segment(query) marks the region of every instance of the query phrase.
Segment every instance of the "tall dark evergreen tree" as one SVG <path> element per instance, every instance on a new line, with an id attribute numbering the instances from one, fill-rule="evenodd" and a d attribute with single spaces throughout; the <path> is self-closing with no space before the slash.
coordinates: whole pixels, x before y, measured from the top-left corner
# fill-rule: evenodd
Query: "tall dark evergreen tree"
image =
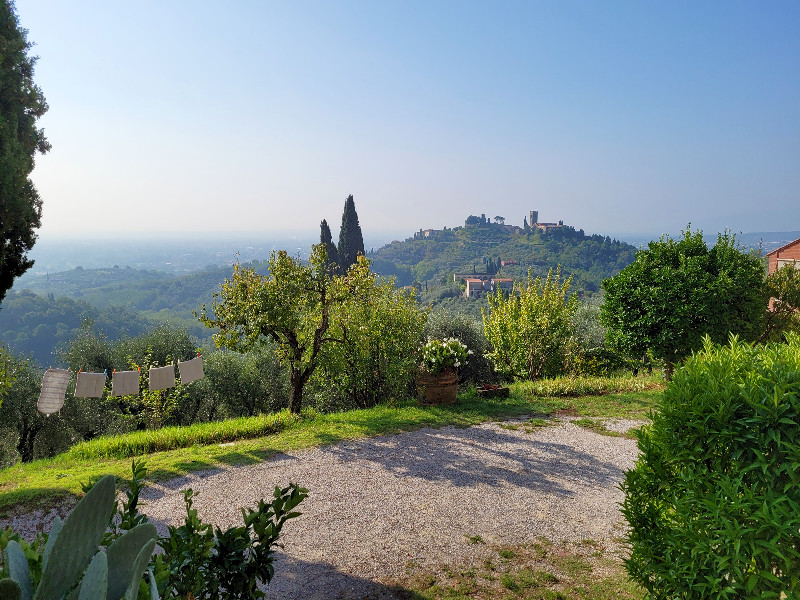
<path id="1" fill-rule="evenodd" d="M 338 248 L 339 264 L 343 272 L 346 272 L 349 267 L 357 262 L 357 256 L 364 253 L 364 245 L 362 233 L 355 207 L 353 196 L 349 195 L 345 202 L 342 218 L 342 223 L 339 236 Z"/>
<path id="2" fill-rule="evenodd" d="M 333 244 L 331 231 L 325 219 L 323 219 L 320 226 L 321 230 L 320 243 L 324 245 L 326 249 L 327 255 L 326 263 L 327 263 L 329 272 L 333 271 L 334 267 L 338 267 L 339 262 L 337 246 Z"/>
<path id="3" fill-rule="evenodd" d="M 0 303 L 12 285 L 14 278 L 22 274 L 34 264 L 26 255 L 37 239 L 34 230 L 41 225 L 41 200 L 29 176 L 34 167 L 34 156 L 36 152 L 46 153 L 50 148 L 42 130 L 36 128 L 36 120 L 46 112 L 48 107 L 41 91 L 33 82 L 33 74 L 36 57 L 28 57 L 28 51 L 33 45 L 27 41 L 27 30 L 20 28 L 12 0 L 0 0 Z"/>

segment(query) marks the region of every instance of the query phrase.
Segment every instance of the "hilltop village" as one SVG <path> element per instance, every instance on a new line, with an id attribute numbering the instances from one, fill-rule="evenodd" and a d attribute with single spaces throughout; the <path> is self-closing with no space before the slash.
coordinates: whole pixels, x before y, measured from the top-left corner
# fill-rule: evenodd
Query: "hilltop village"
<path id="1" fill-rule="evenodd" d="M 462 294 L 466 298 L 478 298 L 487 293 L 493 293 L 497 290 L 512 291 L 514 280 L 510 277 L 499 276 L 500 268 L 518 265 L 518 261 L 513 258 L 501 259 L 499 256 L 496 260 L 484 258 L 485 272 L 480 273 L 473 267 L 472 272 L 453 272 L 453 281 L 460 284 L 463 288 Z M 524 216 L 522 226 L 506 224 L 503 216 L 495 216 L 493 221 L 483 213 L 479 216 L 471 215 L 466 218 L 464 224 L 464 229 L 476 229 L 483 228 L 499 230 L 512 235 L 530 234 L 537 231 L 543 234 L 566 228 L 573 230 L 561 220 L 557 222 L 539 222 L 539 211 L 532 210 Z M 413 240 L 435 239 L 452 230 L 444 229 L 421 229 L 413 235 Z"/>

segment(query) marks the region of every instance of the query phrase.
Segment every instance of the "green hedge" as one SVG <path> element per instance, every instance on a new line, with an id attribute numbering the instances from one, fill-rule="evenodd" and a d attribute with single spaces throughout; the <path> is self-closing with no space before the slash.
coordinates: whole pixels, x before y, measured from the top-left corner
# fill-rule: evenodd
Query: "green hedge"
<path id="1" fill-rule="evenodd" d="M 754 347 L 733 339 L 727 347 L 716 347 L 706 338 L 704 349 L 687 360 L 665 392 L 661 412 L 654 416 L 652 427 L 645 428 L 638 443 L 642 454 L 634 469 L 628 472 L 622 486 L 625 496 L 623 511 L 630 525 L 628 537 L 632 553 L 627 563 L 629 574 L 655 598 L 797 598 L 800 593 L 800 377 L 800 337 L 791 335 L 787 344 Z"/>

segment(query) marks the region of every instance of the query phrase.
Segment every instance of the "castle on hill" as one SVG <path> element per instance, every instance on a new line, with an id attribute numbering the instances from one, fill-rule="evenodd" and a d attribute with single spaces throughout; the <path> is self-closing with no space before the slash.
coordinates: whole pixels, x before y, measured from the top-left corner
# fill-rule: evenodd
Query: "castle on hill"
<path id="1" fill-rule="evenodd" d="M 498 227 L 513 234 L 517 234 L 538 229 L 544 234 L 553 229 L 559 229 L 565 227 L 562 219 L 558 223 L 546 222 L 539 222 L 539 212 L 535 210 L 531 210 L 528 215 L 523 218 L 523 226 L 511 225 L 505 225 L 505 217 L 496 216 L 494 222 L 483 213 L 479 216 L 473 215 L 468 216 L 465 221 L 464 226 L 466 228 L 491 226 L 492 227 Z M 421 229 L 413 234 L 413 239 L 418 240 L 436 237 L 443 229 Z"/>
<path id="2" fill-rule="evenodd" d="M 516 233 L 529 230 L 538 229 L 545 233 L 551 229 L 556 229 L 565 227 L 562 220 L 557 223 L 545 222 L 539 222 L 539 212 L 535 210 L 531 210 L 524 220 L 523 228 L 515 225 L 506 225 L 503 217 L 496 216 L 494 223 L 482 213 L 480 217 L 471 214 L 465 221 L 465 227 L 471 227 L 491 225 L 501 227 L 506 230 Z"/>

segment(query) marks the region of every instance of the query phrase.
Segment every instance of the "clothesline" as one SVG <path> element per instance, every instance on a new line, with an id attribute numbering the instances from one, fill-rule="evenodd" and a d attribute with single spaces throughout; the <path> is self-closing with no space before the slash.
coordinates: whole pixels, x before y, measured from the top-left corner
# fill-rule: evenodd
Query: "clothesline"
<path id="1" fill-rule="evenodd" d="M 64 406 L 65 397 L 71 374 L 69 370 L 49 368 L 44 374 L 40 396 L 36 406 L 40 413 L 48 415 L 58 411 Z M 106 385 L 107 373 L 92 373 L 79 370 L 76 376 L 75 397 L 91 398 L 102 397 Z M 111 396 L 125 396 L 139 393 L 140 370 L 132 371 L 121 371 L 113 370 L 112 375 L 112 383 Z M 163 367 L 150 367 L 149 372 L 149 390 L 154 391 L 169 389 L 176 386 L 175 365 L 171 364 Z M 204 377 L 202 358 L 199 354 L 196 358 L 186 361 L 178 361 L 178 368 L 181 384 L 188 384 Z"/>

